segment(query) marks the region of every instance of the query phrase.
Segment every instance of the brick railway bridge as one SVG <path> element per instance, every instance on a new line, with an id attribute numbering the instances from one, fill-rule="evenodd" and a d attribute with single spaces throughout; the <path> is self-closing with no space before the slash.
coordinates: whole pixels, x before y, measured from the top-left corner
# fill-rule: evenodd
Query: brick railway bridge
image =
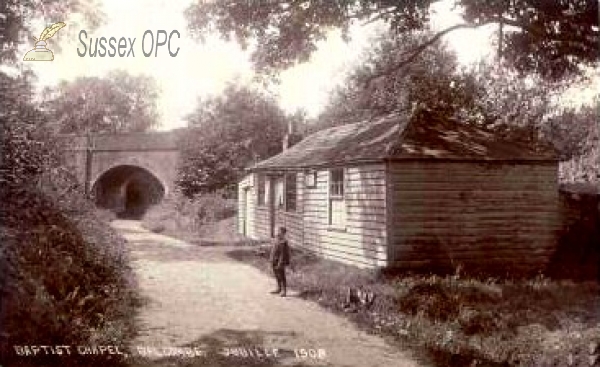
<path id="1" fill-rule="evenodd" d="M 67 157 L 79 181 L 84 184 L 86 193 L 92 197 L 98 206 L 111 210 L 121 217 L 138 218 L 142 216 L 149 206 L 159 202 L 173 191 L 176 178 L 179 158 L 179 137 L 182 131 L 170 131 L 166 132 L 134 133 L 104 134 L 93 134 L 85 136 L 64 136 Z"/>

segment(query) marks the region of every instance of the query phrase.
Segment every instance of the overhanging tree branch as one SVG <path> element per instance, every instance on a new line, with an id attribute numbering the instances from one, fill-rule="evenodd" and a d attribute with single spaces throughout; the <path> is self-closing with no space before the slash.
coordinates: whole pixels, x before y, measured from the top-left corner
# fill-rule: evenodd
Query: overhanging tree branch
<path id="1" fill-rule="evenodd" d="M 499 24 L 512 26 L 523 30 L 530 33 L 553 41 L 570 42 L 583 42 L 558 34 L 551 34 L 529 24 L 524 24 L 509 18 L 500 16 L 496 17 L 492 17 L 485 21 L 480 23 L 466 23 L 454 25 L 440 31 L 435 34 L 428 40 L 403 55 L 405 58 L 391 68 L 386 69 L 372 75 L 365 81 L 368 84 L 374 80 L 386 75 L 393 74 L 412 62 L 425 50 L 446 35 L 454 31 L 461 29 L 473 29 L 492 24 Z M 600 36 L 600 32 L 595 32 L 596 39 Z M 376 17 L 372 19 L 378 19 Z"/>
<path id="2" fill-rule="evenodd" d="M 397 7 L 393 7 L 383 11 L 379 12 L 374 16 L 361 24 L 363 26 L 373 23 L 384 18 L 389 15 L 391 15 L 398 11 Z M 359 16 L 355 16 L 355 17 L 359 18 L 358 17 L 362 18 L 365 16 L 361 15 Z M 372 11 L 369 15 L 367 16 L 372 16 Z"/>
<path id="3" fill-rule="evenodd" d="M 415 60 L 424 50 L 438 41 L 447 34 L 459 29 L 476 28 L 493 23 L 492 21 L 483 23 L 475 24 L 464 23 L 452 26 L 440 31 L 434 35 L 428 40 L 418 46 L 409 52 L 405 53 L 406 58 L 395 65 L 391 68 L 375 73 L 366 80 L 367 84 L 380 77 L 394 73 L 398 71 Z"/>

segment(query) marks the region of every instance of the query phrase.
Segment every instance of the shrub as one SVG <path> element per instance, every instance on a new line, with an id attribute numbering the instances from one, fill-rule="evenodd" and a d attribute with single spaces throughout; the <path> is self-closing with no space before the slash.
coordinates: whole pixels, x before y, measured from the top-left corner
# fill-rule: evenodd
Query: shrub
<path id="1" fill-rule="evenodd" d="M 101 344 L 124 345 L 134 332 L 131 316 L 136 303 L 135 286 L 121 238 L 95 216 L 91 205 L 79 197 L 72 195 L 69 200 L 63 200 L 58 204 L 49 197 L 31 187 L 3 187 L 0 200 L 3 204 L 0 208 L 0 241 L 2 245 L 0 256 L 0 291 L 3 295 L 0 301 L 0 322 L 3 331 L 0 335 L 0 361 L 16 363 L 12 345 L 66 345 Z M 69 365 L 82 362 L 63 358 L 53 360 L 51 356 L 44 356 L 43 365 Z M 107 363 L 102 358 L 86 359 L 85 365 Z M 26 362 L 39 364 L 40 359 L 20 359 L 19 366 Z"/>
<path id="2" fill-rule="evenodd" d="M 417 284 L 410 288 L 407 294 L 399 300 L 399 307 L 402 312 L 412 315 L 416 315 L 422 313 L 432 319 L 445 321 L 458 315 L 459 309 L 456 302 L 448 294 L 442 285 L 434 283 L 432 284 L 425 283 L 423 284 Z"/>
<path id="3" fill-rule="evenodd" d="M 31 101 L 32 89 L 26 77 L 11 78 L 0 71 L 0 249 L 0 364 L 25 366 L 30 365 L 80 365 L 107 364 L 103 358 L 86 359 L 85 363 L 77 360 L 45 355 L 17 360 L 13 345 L 72 345 L 125 344 L 133 332 L 132 313 L 137 301 L 133 279 L 124 248 L 124 240 L 95 215 L 94 207 L 83 196 L 81 189 L 61 158 L 61 149 L 52 132 L 53 127 L 42 111 Z"/>
<path id="4" fill-rule="evenodd" d="M 52 126 L 48 122 L 44 113 L 38 109 L 30 100 L 32 93 L 32 88 L 27 76 L 13 78 L 0 71 L 0 123 L 0 185 L 29 183 L 37 179 L 39 175 L 52 166 L 56 167 L 59 157 L 58 143 L 51 132 Z"/>
<path id="5" fill-rule="evenodd" d="M 161 203 L 153 207 L 148 211 L 143 220 L 144 226 L 153 231 L 177 235 L 183 237 L 190 237 L 196 235 L 201 232 L 201 228 L 205 225 L 229 218 L 235 215 L 236 211 L 236 205 L 235 200 L 226 198 L 223 192 L 215 192 L 208 194 L 199 195 L 193 198 L 189 198 L 179 192 L 175 192 Z"/>
<path id="6" fill-rule="evenodd" d="M 203 224 L 206 223 L 211 223 L 234 216 L 236 212 L 236 204 L 234 200 L 225 198 L 223 194 L 218 192 L 208 194 L 200 195 L 193 199 L 192 202 L 199 222 Z"/>

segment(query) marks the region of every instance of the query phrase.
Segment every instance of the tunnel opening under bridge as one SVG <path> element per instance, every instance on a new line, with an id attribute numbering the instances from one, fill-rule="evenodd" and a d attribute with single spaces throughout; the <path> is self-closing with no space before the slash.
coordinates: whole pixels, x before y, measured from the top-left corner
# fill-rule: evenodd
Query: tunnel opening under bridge
<path id="1" fill-rule="evenodd" d="M 110 169 L 102 174 L 93 185 L 92 192 L 96 205 L 101 208 L 110 210 L 116 214 L 118 218 L 129 219 L 141 219 L 151 206 L 158 204 L 164 198 L 165 192 L 165 187 L 157 177 L 149 171 L 141 167 L 130 165 L 121 165 Z"/>

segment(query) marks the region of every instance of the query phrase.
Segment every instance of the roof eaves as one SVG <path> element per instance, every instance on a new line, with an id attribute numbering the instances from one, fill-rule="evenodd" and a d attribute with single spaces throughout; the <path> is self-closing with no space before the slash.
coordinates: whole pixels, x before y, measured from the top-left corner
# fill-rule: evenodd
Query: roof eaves
<path id="1" fill-rule="evenodd" d="M 352 159 L 351 160 L 339 161 L 324 162 L 320 163 L 303 165 L 293 166 L 287 166 L 283 165 L 279 166 L 275 165 L 271 166 L 253 167 L 246 168 L 246 170 L 250 172 L 269 171 L 299 171 L 303 170 L 316 169 L 328 167 L 335 167 L 342 166 L 363 164 L 382 163 L 387 159 L 385 156 L 380 158 Z"/>
<path id="2" fill-rule="evenodd" d="M 530 162 L 557 162 L 560 160 L 555 157 L 549 158 L 540 157 L 522 158 L 524 157 L 516 158 L 483 157 L 427 157 L 423 156 L 419 157 L 392 157 L 394 156 L 386 158 L 386 161 L 394 162 L 403 161 L 425 161 L 448 162 L 505 162 L 509 163 Z"/>

